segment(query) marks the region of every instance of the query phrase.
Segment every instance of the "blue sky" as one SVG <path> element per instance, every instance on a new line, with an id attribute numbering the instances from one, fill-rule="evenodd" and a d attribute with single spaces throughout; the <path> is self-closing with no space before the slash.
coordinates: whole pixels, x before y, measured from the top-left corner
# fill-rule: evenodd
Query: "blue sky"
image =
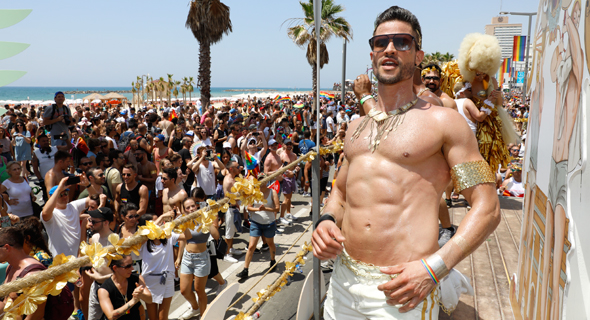
<path id="1" fill-rule="evenodd" d="M 34 9 L 28 17 L 14 26 L 0 30 L 0 40 L 29 43 L 30 47 L 19 55 L 0 61 L 0 70 L 23 70 L 29 73 L 9 86 L 129 86 L 136 76 L 149 73 L 153 77 L 165 76 L 169 72 L 177 79 L 187 76 L 198 77 L 198 43 L 185 24 L 189 1 L 167 0 L 118 0 L 85 1 L 75 0 L 30 1 L 0 0 L 0 9 Z M 287 24 L 281 25 L 286 19 L 302 17 L 302 11 L 298 1 L 288 0 L 224 0 L 229 9 L 234 31 L 212 46 L 212 87 L 276 87 L 311 88 L 311 69 L 305 57 L 305 50 L 296 46 L 287 36 Z M 381 1 L 335 0 L 347 9 L 341 15 L 352 25 L 353 39 L 347 46 L 346 78 L 353 78 L 365 71 L 370 63 L 368 39 L 372 36 L 374 18 L 391 5 L 395 4 L 410 10 L 418 17 L 424 34 L 423 45 L 426 52 L 449 52 L 456 55 L 461 41 L 466 34 L 473 32 L 484 32 L 484 28 L 499 11 L 537 12 L 538 0 L 500 1 Z M 321 87 L 330 87 L 341 80 L 342 56 L 342 40 L 333 38 L 328 43 L 330 62 L 321 71 Z M 523 23 L 523 34 L 526 34 L 528 17 L 510 16 L 510 22 Z"/>

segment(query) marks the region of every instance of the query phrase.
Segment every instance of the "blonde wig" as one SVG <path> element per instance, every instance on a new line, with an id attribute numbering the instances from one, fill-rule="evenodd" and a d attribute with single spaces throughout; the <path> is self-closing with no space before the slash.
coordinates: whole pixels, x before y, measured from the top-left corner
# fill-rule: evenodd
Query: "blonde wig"
<path id="1" fill-rule="evenodd" d="M 460 70 L 464 80 L 471 82 L 475 76 L 476 70 L 485 73 L 491 77 L 495 75 L 502 63 L 501 54 L 501 49 L 497 38 L 494 36 L 477 33 L 471 33 L 464 38 L 459 49 L 459 57 L 458 62 Z"/>

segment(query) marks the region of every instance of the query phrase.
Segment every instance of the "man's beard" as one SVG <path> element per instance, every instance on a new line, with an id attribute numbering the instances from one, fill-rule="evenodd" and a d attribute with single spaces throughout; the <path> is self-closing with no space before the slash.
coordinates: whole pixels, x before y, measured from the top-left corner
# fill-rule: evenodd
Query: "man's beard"
<path id="1" fill-rule="evenodd" d="M 435 83 L 430 83 L 426 85 L 425 86 L 430 89 L 431 92 L 435 92 L 439 90 L 440 87 Z"/>
<path id="2" fill-rule="evenodd" d="M 413 63 L 407 63 L 403 65 L 398 63 L 398 68 L 400 68 L 400 72 L 396 75 L 386 76 L 379 74 L 379 68 L 374 68 L 374 74 L 377 79 L 379 83 L 387 84 L 392 85 L 390 84 L 395 84 L 401 81 L 410 79 L 413 77 L 414 69 L 415 67 Z"/>

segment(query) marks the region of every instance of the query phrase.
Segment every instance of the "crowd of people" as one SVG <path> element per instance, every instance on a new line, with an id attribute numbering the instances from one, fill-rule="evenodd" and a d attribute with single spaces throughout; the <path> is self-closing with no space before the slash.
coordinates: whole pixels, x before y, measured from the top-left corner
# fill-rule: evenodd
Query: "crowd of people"
<path id="1" fill-rule="evenodd" d="M 320 201 L 330 212 L 344 209 L 345 189 L 351 186 L 356 197 L 367 192 L 361 186 L 372 189 L 359 175 L 385 170 L 371 167 L 384 165 L 361 153 L 367 140 L 371 151 L 384 153 L 378 143 L 391 144 L 396 138 L 385 139 L 396 132 L 399 123 L 383 129 L 379 123 L 367 138 L 354 141 L 370 121 L 388 121 L 397 115 L 385 116 L 375 109 L 384 93 L 375 94 L 367 76 L 359 76 L 354 85 L 354 94 L 321 100 L 320 121 L 316 123 L 313 94 L 290 97 L 288 101 L 254 97 L 206 106 L 176 102 L 171 104 L 121 105 L 99 104 L 66 106 L 63 92 L 55 93 L 55 104 L 46 107 L 30 105 L 5 106 L 6 113 L 0 124 L 1 198 L 0 262 L 4 262 L 6 283 L 49 266 L 53 258 L 60 254 L 78 256 L 81 242 L 109 245 L 108 237 L 114 233 L 126 239 L 149 221 L 158 225 L 206 206 L 206 199 L 220 199 L 230 192 L 237 176 L 253 176 L 260 179 L 295 161 L 316 146 L 316 138 L 325 146 L 353 137 L 346 143 L 364 144 L 345 156 L 341 152 L 320 156 Z M 249 276 L 249 267 L 262 237 L 261 250 L 270 250 L 270 268 L 276 267 L 274 236 L 287 230 L 297 218 L 291 213 L 293 193 L 311 197 L 311 162 L 303 162 L 261 189 L 266 201 L 247 206 L 235 205 L 219 216 L 206 234 L 192 228 L 163 240 L 146 240 L 138 254 L 134 253 L 97 270 L 90 266 L 81 268 L 79 281 L 64 288 L 72 304 L 62 303 L 75 319 L 140 319 L 167 319 L 176 284 L 191 307 L 180 319 L 190 319 L 204 313 L 207 307 L 206 281 L 212 277 L 218 284 L 218 293 L 228 285 L 217 269 L 217 258 L 234 263 L 245 253 L 234 247 L 233 239 L 237 232 L 249 231 L 250 239 L 245 256 L 244 269 L 236 275 L 243 279 Z M 424 102 L 454 110 L 455 114 L 444 114 L 445 119 L 466 122 L 474 136 L 461 141 L 470 144 L 483 124 L 495 115 L 471 93 L 487 75 L 476 73 L 473 79 L 456 84 L 453 99 L 441 90 L 443 74 L 438 65 L 418 65 L 411 75 L 414 92 L 422 101 L 409 103 L 407 109 Z M 484 158 L 495 171 L 496 193 L 508 196 L 522 196 L 524 192 L 521 177 L 524 142 L 502 144 L 503 159 Z M 503 107 L 514 119 L 514 130 L 526 139 L 527 102 L 514 95 L 494 90 L 487 93 L 487 101 Z M 460 192 L 452 183 L 444 182 L 445 195 L 440 199 L 438 246 L 443 247 L 458 231 L 448 220 L 448 209 Z M 355 263 L 341 246 L 324 239 L 319 242 L 314 234 L 314 247 L 318 256 L 333 259 L 336 251 Z M 395 156 L 406 162 L 416 153 L 426 152 L 404 144 L 407 151 Z M 367 257 L 358 245 L 354 241 L 346 248 L 355 257 Z M 39 318 L 57 309 L 43 304 L 31 319 Z M 325 231 L 332 241 L 344 242 L 341 232 L 330 229 Z M 364 233 L 349 226 L 347 234 L 358 240 Z M 342 224 L 342 216 L 333 214 L 325 219 Z M 332 190 L 330 181 L 334 181 L 336 191 L 327 203 L 326 196 Z M 481 198 L 468 197 L 471 205 L 481 205 Z M 360 200 L 347 200 L 349 205 L 360 207 Z M 359 185 L 344 185 L 352 176 Z M 377 193 L 371 196 L 378 204 L 382 200 Z M 353 158 L 355 164 L 361 170 L 351 172 Z M 374 50 L 382 42 L 370 42 Z M 404 184 L 400 177 L 389 177 Z M 435 183 L 442 188 L 442 180 Z"/>

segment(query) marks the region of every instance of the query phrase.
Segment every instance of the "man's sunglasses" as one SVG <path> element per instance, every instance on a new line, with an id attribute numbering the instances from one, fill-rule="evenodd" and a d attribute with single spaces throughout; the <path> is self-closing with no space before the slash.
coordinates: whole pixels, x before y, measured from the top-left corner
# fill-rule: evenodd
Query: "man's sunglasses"
<path id="1" fill-rule="evenodd" d="M 81 161 L 80 165 L 87 166 L 91 165 L 93 163 L 91 162 L 84 162 L 82 163 Z"/>
<path id="2" fill-rule="evenodd" d="M 126 177 L 130 177 L 133 175 L 129 173 L 122 173 L 121 176 Z"/>
<path id="3" fill-rule="evenodd" d="M 399 33 L 401 34 L 393 34 L 379 35 L 372 37 L 369 41 L 370 46 L 373 52 L 381 52 L 385 51 L 388 46 L 390 41 L 392 41 L 396 50 L 399 51 L 407 51 L 411 49 L 412 43 L 416 43 L 416 49 L 417 45 L 415 38 L 409 34 Z"/>
<path id="4" fill-rule="evenodd" d="M 424 78 L 427 82 L 428 80 L 432 81 L 439 81 L 440 79 L 440 77 L 436 76 L 425 76 Z"/>

